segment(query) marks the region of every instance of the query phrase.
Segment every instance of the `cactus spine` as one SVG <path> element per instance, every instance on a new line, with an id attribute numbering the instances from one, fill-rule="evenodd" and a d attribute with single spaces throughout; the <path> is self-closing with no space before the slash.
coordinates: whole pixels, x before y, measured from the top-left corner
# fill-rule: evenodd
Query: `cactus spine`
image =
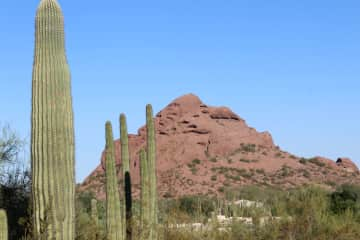
<path id="1" fill-rule="evenodd" d="M 41 0 L 36 16 L 35 32 L 35 49 L 33 66 L 32 85 L 31 143 L 32 188 L 33 210 L 33 231 L 36 239 L 62 239 L 67 240 L 75 238 L 75 199 L 74 134 L 70 74 L 65 52 L 64 25 L 61 9 L 56 0 Z"/>
<path id="2" fill-rule="evenodd" d="M 123 170 L 124 181 L 125 203 L 125 211 L 122 211 L 125 213 L 125 217 L 123 214 L 123 226 L 127 226 L 125 228 L 126 234 L 126 238 L 127 240 L 131 240 L 132 238 L 132 194 L 131 186 L 130 163 L 129 149 L 128 140 L 128 134 L 127 127 L 126 118 L 125 114 L 121 114 L 120 117 L 120 125 L 121 147 L 121 155 Z"/>
<path id="3" fill-rule="evenodd" d="M 2 210 L 1 208 L 0 213 L 0 240 L 8 240 L 8 231 L 7 216 L 5 210 Z"/>
<path id="4" fill-rule="evenodd" d="M 158 211 L 157 192 L 157 188 L 156 165 L 156 153 L 155 130 L 155 126 L 153 116 L 153 111 L 152 107 L 149 103 L 146 107 L 146 114 L 147 136 L 147 157 L 149 172 L 149 184 L 150 188 L 149 192 L 150 202 L 150 240 L 156 240 L 157 238 Z"/>
<path id="5" fill-rule="evenodd" d="M 106 137 L 105 160 L 106 186 L 106 221 L 107 239 L 112 240 L 123 240 L 123 234 L 122 217 L 120 201 L 117 179 L 115 160 L 114 142 L 113 135 L 112 126 L 110 122 L 106 122 Z"/>
<path id="6" fill-rule="evenodd" d="M 150 200 L 149 196 L 150 192 L 149 181 L 149 174 L 148 163 L 146 157 L 146 151 L 143 149 L 141 149 L 140 154 L 140 161 L 141 193 L 141 199 L 140 214 L 141 214 L 140 218 L 141 236 L 140 240 L 148 240 L 149 238 L 149 227 L 148 225 L 150 221 Z"/>

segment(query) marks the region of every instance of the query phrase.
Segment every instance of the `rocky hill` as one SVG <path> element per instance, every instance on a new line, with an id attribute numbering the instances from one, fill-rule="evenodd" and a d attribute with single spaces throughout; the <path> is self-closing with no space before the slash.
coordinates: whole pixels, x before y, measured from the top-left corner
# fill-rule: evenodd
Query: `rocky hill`
<path id="1" fill-rule="evenodd" d="M 332 187 L 344 183 L 360 183 L 359 169 L 349 158 L 339 158 L 336 162 L 322 157 L 307 159 L 296 156 L 282 150 L 274 144 L 271 134 L 267 132 L 259 132 L 248 126 L 246 122 L 228 108 L 207 106 L 197 96 L 190 94 L 176 99 L 156 115 L 157 168 L 159 196 L 164 197 L 177 197 L 182 195 L 205 194 L 220 194 L 227 188 L 251 184 L 270 185 L 288 188 L 306 184 L 318 184 L 327 187 Z M 145 127 L 141 127 L 136 135 L 129 135 L 129 141 L 131 160 L 131 171 L 135 197 L 139 192 L 139 150 L 145 147 L 146 131 Z M 99 165 L 86 179 L 79 189 L 93 191 L 100 198 L 104 198 L 104 171 L 103 166 L 104 152 Z M 121 148 L 119 140 L 115 141 L 117 166 L 121 168 Z"/>

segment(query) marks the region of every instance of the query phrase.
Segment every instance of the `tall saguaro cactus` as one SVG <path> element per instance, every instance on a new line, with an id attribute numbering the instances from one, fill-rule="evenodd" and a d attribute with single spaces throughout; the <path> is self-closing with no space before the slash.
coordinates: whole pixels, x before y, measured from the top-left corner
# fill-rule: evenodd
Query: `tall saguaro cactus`
<path id="1" fill-rule="evenodd" d="M 157 188 L 156 165 L 156 151 L 155 130 L 155 126 L 153 116 L 153 111 L 152 107 L 149 103 L 146 107 L 146 114 L 147 136 L 147 157 L 149 173 L 149 183 L 150 189 L 149 193 L 150 201 L 150 240 L 157 240 L 157 236 L 158 214 Z"/>
<path id="2" fill-rule="evenodd" d="M 119 119 L 120 123 L 121 150 L 121 155 L 123 171 L 124 181 L 125 203 L 125 212 L 124 210 L 125 215 L 123 221 L 125 228 L 126 234 L 126 238 L 127 240 L 131 240 L 132 238 L 132 194 L 131 186 L 130 163 L 129 149 L 128 140 L 128 134 L 127 127 L 126 118 L 125 114 L 121 114 Z"/>
<path id="3" fill-rule="evenodd" d="M 8 240 L 8 231 L 7 216 L 5 210 L 1 209 L 0 210 L 0 240 Z"/>
<path id="4" fill-rule="evenodd" d="M 115 159 L 114 141 L 113 136 L 112 126 L 110 122 L 106 122 L 106 137 L 105 160 L 106 188 L 106 221 L 107 239 L 112 240 L 123 240 L 123 234 L 122 217 L 120 201 L 117 178 Z"/>
<path id="5" fill-rule="evenodd" d="M 37 239 L 60 239 L 69 240 L 75 238 L 75 199 L 74 134 L 70 74 L 65 52 L 64 29 L 63 15 L 60 7 L 56 0 L 41 0 L 36 16 L 35 33 L 35 49 L 33 66 L 32 87 L 31 145 L 32 187 L 34 233 Z"/>

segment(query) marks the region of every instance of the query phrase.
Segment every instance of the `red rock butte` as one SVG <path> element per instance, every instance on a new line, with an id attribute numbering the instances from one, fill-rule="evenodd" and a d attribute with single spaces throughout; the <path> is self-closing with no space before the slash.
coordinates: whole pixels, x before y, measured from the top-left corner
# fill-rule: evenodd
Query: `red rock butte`
<path id="1" fill-rule="evenodd" d="M 340 183 L 360 183 L 359 171 L 355 164 L 349 159 L 341 158 L 336 162 L 326 158 L 318 157 L 307 159 L 298 157 L 282 150 L 274 144 L 271 134 L 267 132 L 259 132 L 247 125 L 245 121 L 230 109 L 226 107 L 214 107 L 204 104 L 196 95 L 188 94 L 176 99 L 156 115 L 155 120 L 156 131 L 158 188 L 160 197 L 178 197 L 184 195 L 207 194 L 222 194 L 225 188 L 235 187 L 252 184 L 267 185 L 289 188 L 307 184 L 318 184 L 327 187 L 334 187 Z M 129 134 L 129 142 L 131 165 L 131 172 L 135 198 L 139 193 L 139 151 L 146 146 L 146 130 L 144 125 L 138 130 L 138 134 Z M 103 164 L 99 165 L 86 179 L 79 189 L 83 191 L 93 191 L 99 198 L 104 198 L 104 173 Z M 121 149 L 120 140 L 115 140 L 117 166 L 121 167 Z M 101 158 L 101 163 L 104 161 L 104 152 Z"/>

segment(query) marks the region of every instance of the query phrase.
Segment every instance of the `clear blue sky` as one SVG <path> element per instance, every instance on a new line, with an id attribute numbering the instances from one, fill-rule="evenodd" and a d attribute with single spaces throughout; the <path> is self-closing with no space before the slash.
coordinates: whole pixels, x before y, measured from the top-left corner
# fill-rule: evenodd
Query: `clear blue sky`
<path id="1" fill-rule="evenodd" d="M 334 159 L 340 156 L 349 156 L 360 165 L 360 0 L 276 0 L 233 0 L 129 1 L 108 0 L 98 1 L 59 0 L 65 14 L 67 55 L 71 67 L 76 130 L 76 164 L 77 180 L 80 181 L 97 166 L 104 143 L 104 124 L 107 119 L 114 123 L 115 137 L 119 136 L 117 119 L 120 112 L 127 113 L 130 131 L 135 132 L 144 122 L 145 117 L 144 108 L 146 103 L 152 103 L 156 112 L 166 106 L 172 99 L 189 92 L 199 95 L 206 104 L 229 106 L 252 126 L 260 131 L 267 130 L 271 132 L 276 143 L 286 150 L 302 156 L 320 155 Z M 39 0 L 2 1 L 0 11 L 0 87 L 0 121 L 9 123 L 23 136 L 30 137 L 30 120 L 31 78 L 34 42 L 34 16 Z"/>

